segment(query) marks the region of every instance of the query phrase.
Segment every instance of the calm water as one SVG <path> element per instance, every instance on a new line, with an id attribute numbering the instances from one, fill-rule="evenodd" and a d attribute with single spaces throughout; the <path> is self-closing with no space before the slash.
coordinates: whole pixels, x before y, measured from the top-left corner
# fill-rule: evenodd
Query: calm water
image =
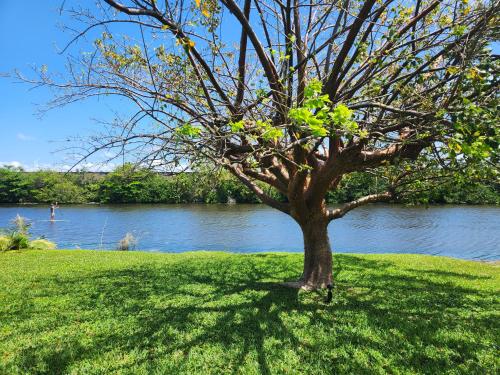
<path id="1" fill-rule="evenodd" d="M 57 211 L 58 222 L 49 223 L 49 206 L 0 206 L 0 227 L 6 227 L 17 213 L 32 220 L 32 233 L 36 236 L 44 236 L 56 242 L 59 248 L 115 249 L 119 240 L 129 231 L 138 239 L 138 249 L 175 252 L 191 250 L 223 250 L 239 252 L 274 251 L 302 251 L 302 237 L 298 225 L 286 215 L 263 205 L 153 205 L 63 206 Z M 357 209 L 330 224 L 329 231 L 334 251 L 362 253 L 420 253 L 450 256 L 471 259 L 500 259 L 500 207 L 482 206 L 439 206 L 427 208 L 386 205 L 372 205 Z"/>

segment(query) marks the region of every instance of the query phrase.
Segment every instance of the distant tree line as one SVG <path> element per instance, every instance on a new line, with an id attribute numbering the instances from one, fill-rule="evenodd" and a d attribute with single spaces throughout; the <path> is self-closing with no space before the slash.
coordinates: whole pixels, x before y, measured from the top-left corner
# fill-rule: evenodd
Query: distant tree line
<path id="1" fill-rule="evenodd" d="M 0 168 L 0 203 L 48 203 L 56 201 L 60 203 L 224 203 L 231 201 L 239 203 L 258 203 L 257 197 L 241 183 L 225 171 L 214 171 L 203 168 L 195 172 L 167 176 L 127 164 L 106 175 L 88 172 L 63 173 L 52 171 L 27 172 L 14 168 Z M 404 198 L 403 203 L 418 203 L 441 204 L 447 203 L 470 204 L 500 204 L 500 188 L 498 182 L 477 182 L 468 177 L 456 177 L 447 181 L 422 187 L 414 194 Z M 367 173 L 355 173 L 343 179 L 338 189 L 328 195 L 328 203 L 341 203 L 351 201 L 360 197 L 377 192 L 384 188 L 384 180 L 375 175 Z M 280 193 L 262 185 L 268 194 L 281 201 L 285 199 Z"/>

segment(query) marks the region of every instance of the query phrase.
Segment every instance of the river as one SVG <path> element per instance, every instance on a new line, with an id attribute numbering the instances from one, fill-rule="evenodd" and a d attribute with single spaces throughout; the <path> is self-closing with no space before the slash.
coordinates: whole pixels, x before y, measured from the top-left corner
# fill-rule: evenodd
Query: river
<path id="1" fill-rule="evenodd" d="M 58 221 L 49 223 L 49 207 L 44 205 L 20 206 L 0 206 L 0 227 L 7 227 L 16 214 L 26 217 L 32 222 L 31 231 L 34 237 L 43 236 L 57 243 L 59 249 L 115 249 L 119 240 L 129 231 L 138 239 L 137 249 L 152 251 L 177 252 L 192 250 L 217 250 L 239 252 L 282 251 L 302 252 L 302 239 L 299 226 L 288 216 L 266 206 L 241 204 L 233 205 L 184 205 L 75 205 L 61 206 L 56 212 Z M 332 222 L 329 227 L 330 238 L 334 252 L 367 253 L 417 253 L 449 256 L 468 259 L 487 260 L 500 260 L 500 207 L 490 206 L 452 206 L 411 207 L 378 204 L 359 208 L 349 213 L 343 218 Z"/>

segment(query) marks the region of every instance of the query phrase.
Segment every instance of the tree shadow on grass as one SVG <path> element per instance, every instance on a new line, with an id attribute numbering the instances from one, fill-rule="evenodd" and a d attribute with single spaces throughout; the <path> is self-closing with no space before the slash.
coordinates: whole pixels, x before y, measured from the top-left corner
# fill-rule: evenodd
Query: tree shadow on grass
<path id="1" fill-rule="evenodd" d="M 461 280 L 461 274 L 445 273 L 445 278 L 432 272 L 408 269 L 399 273 L 392 263 L 346 255 L 335 255 L 336 282 L 332 304 L 324 305 L 322 294 L 306 293 L 280 286 L 277 282 L 287 280 L 298 274 L 301 268 L 301 257 L 276 254 L 260 254 L 244 257 L 201 257 L 182 262 L 154 263 L 118 269 L 110 269 L 54 280 L 40 279 L 38 295 L 55 300 L 62 298 L 71 301 L 58 314 L 57 329 L 65 333 L 65 339 L 59 347 L 40 355 L 40 345 L 21 348 L 17 355 L 19 368 L 31 372 L 37 366 L 48 373 L 68 373 L 77 363 L 98 362 L 104 353 L 135 354 L 132 366 L 149 372 L 222 373 L 252 372 L 266 374 L 286 372 L 311 373 L 363 373 L 403 371 L 437 373 L 449 371 L 458 366 L 465 372 L 483 369 L 479 356 L 483 353 L 487 358 L 495 350 L 490 345 L 498 329 L 491 297 L 474 289 L 456 285 L 454 281 Z M 96 324 L 90 345 L 82 345 L 82 336 L 74 333 L 81 327 Z M 34 315 L 42 313 L 32 306 L 31 310 L 19 312 L 18 319 L 33 319 Z M 120 371 L 132 364 L 108 363 L 107 371 Z M 98 331 L 101 322 L 107 322 L 117 329 Z"/>
<path id="2" fill-rule="evenodd" d="M 447 278 L 451 280 L 458 278 L 458 279 L 467 280 L 487 280 L 492 278 L 491 276 L 473 275 L 461 272 L 456 272 L 440 270 L 421 270 L 417 271 L 417 269 L 415 272 L 432 276 L 435 276 Z"/>

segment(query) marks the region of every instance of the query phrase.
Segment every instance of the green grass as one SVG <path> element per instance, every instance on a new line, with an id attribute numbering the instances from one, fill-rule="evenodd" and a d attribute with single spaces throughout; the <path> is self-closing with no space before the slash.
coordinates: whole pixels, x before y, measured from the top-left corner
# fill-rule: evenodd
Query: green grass
<path id="1" fill-rule="evenodd" d="M 335 285 L 333 302 L 328 305 L 323 304 L 324 293 L 304 292 L 281 287 L 277 282 L 295 278 L 300 273 L 302 255 L 282 253 L 242 255 L 223 253 L 193 252 L 178 255 L 134 252 L 56 251 L 23 251 L 0 253 L 0 373 L 48 373 L 101 374 L 105 373 L 212 374 L 419 374 L 499 374 L 499 312 L 500 270 L 499 265 L 418 255 L 335 255 Z"/>

